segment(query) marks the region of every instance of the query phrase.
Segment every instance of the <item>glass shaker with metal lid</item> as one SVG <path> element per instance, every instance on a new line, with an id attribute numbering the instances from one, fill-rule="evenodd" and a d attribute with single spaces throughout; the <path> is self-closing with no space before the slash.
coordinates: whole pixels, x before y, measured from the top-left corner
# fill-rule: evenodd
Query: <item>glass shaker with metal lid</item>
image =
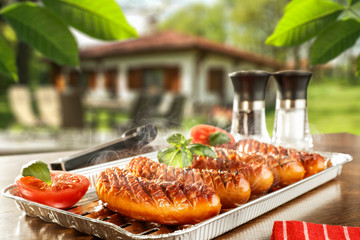
<path id="1" fill-rule="evenodd" d="M 270 142 L 269 134 L 266 127 L 265 114 L 265 96 L 267 83 L 271 74 L 265 71 L 255 70 L 248 70 L 246 71 L 241 71 L 230 73 L 229 76 L 232 81 L 234 89 L 233 112 L 231 129 L 231 133 L 234 137 L 236 141 L 243 139 L 250 138 L 265 142 Z"/>
<path id="2" fill-rule="evenodd" d="M 308 150 L 313 147 L 312 138 L 309 128 L 307 109 L 307 88 L 312 74 L 311 72 L 296 70 L 290 70 L 286 71 L 275 72 L 273 75 L 277 84 L 277 91 L 276 108 L 273 134 L 272 139 L 272 143 L 276 145 L 280 145 L 284 147 L 289 147 L 301 150 Z"/>

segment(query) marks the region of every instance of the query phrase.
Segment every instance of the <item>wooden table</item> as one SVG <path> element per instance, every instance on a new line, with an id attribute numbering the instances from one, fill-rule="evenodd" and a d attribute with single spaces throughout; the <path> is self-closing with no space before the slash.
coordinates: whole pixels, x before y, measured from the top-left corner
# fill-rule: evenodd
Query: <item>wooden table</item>
<path id="1" fill-rule="evenodd" d="M 327 134 L 314 136 L 315 149 L 323 151 L 340 152 L 351 154 L 354 158 L 352 162 L 344 165 L 342 173 L 339 177 L 267 213 L 229 232 L 218 237 L 217 239 L 270 239 L 274 220 L 295 220 L 335 225 L 360 226 L 360 136 L 344 133 L 337 133 L 335 134 Z M 55 224 L 45 222 L 37 218 L 33 218 L 25 216 L 17 209 L 13 200 L 0 197 L 0 230 L 1 238 L 14 240 L 23 239 L 87 239 L 97 239 L 74 230 L 64 228 Z M 59 152 L 57 153 L 51 153 L 0 157 L 0 188 L 3 189 L 4 187 L 13 183 L 15 178 L 19 173 L 22 165 L 27 162 L 34 159 L 39 159 L 49 163 L 61 157 L 75 152 Z"/>

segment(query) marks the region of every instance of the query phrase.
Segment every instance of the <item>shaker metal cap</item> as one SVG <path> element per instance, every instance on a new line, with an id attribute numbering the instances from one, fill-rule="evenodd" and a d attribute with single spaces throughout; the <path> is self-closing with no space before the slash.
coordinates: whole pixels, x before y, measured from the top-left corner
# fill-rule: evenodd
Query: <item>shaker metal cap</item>
<path id="1" fill-rule="evenodd" d="M 271 74 L 268 72 L 260 70 L 244 70 L 230 73 L 229 76 L 231 78 L 233 85 L 235 94 L 239 95 L 240 101 L 265 101 L 265 95 L 267 83 Z"/>
<path id="2" fill-rule="evenodd" d="M 312 74 L 311 72 L 300 70 L 284 70 L 286 71 L 282 71 L 276 72 L 272 74 L 277 84 L 280 95 L 280 99 L 284 100 L 287 99 L 293 100 L 300 99 L 306 99 L 307 97 L 307 90 L 308 84 L 311 78 Z"/>

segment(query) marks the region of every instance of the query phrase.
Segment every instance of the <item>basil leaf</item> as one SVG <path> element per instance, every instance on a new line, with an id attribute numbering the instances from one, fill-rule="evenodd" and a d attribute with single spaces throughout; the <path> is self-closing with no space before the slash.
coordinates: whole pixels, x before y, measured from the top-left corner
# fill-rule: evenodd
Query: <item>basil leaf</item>
<path id="1" fill-rule="evenodd" d="M 167 138 L 167 142 L 172 145 L 175 146 L 179 146 L 185 143 L 186 143 L 186 139 L 185 138 L 182 134 L 178 133 L 176 133 L 171 135 Z"/>
<path id="2" fill-rule="evenodd" d="M 188 147 L 192 153 L 192 154 L 200 156 L 205 156 L 213 158 L 215 158 L 217 157 L 216 153 L 211 149 L 213 148 L 208 147 L 208 146 L 196 143 L 197 144 L 190 144 Z"/>
<path id="3" fill-rule="evenodd" d="M 176 167 L 178 167 L 183 168 L 184 166 L 182 159 L 183 160 L 182 156 L 183 157 L 182 153 L 179 149 L 176 154 L 174 156 L 170 165 Z"/>
<path id="4" fill-rule="evenodd" d="M 192 164 L 193 159 L 193 155 L 206 156 L 216 158 L 216 154 L 210 147 L 200 144 L 196 143 L 194 144 L 190 144 L 192 139 L 186 139 L 181 133 L 176 133 L 171 135 L 167 138 L 167 142 L 173 146 L 159 151 L 157 155 L 159 162 L 167 164 L 169 166 L 171 166 L 183 168 L 188 166 Z"/>
<path id="5" fill-rule="evenodd" d="M 192 140 L 192 138 L 190 138 L 187 140 L 186 141 L 183 145 L 187 145 L 186 146 L 190 144 Z"/>
<path id="6" fill-rule="evenodd" d="M 211 146 L 214 146 L 219 145 L 225 143 L 227 143 L 231 141 L 230 137 L 225 133 L 217 131 L 211 134 L 210 133 L 209 142 Z"/>
<path id="7" fill-rule="evenodd" d="M 35 160 L 23 166 L 22 170 L 21 171 L 21 175 L 25 177 L 27 176 L 31 176 L 39 179 L 43 181 L 48 185 L 51 185 L 51 178 L 50 171 L 46 163 L 45 163 L 41 161 Z"/>
<path id="8" fill-rule="evenodd" d="M 159 161 L 159 162 L 164 163 L 170 166 L 177 166 L 182 165 L 182 155 L 180 149 L 176 147 L 172 147 L 170 148 L 169 148 L 159 151 L 157 156 Z"/>
<path id="9" fill-rule="evenodd" d="M 181 167 L 186 167 L 191 165 L 193 159 L 193 155 L 190 149 L 186 148 L 181 148 L 182 158 L 182 164 L 183 166 Z"/>

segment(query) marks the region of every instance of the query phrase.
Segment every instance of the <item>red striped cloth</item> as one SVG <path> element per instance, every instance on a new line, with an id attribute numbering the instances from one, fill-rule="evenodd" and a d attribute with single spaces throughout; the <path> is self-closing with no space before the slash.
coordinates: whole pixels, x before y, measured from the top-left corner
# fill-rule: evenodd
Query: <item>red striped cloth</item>
<path id="1" fill-rule="evenodd" d="M 300 221 L 275 221 L 274 223 L 272 235 L 270 240 L 360 240 L 360 227 L 356 227 L 336 226 L 330 225 L 309 223 Z"/>

